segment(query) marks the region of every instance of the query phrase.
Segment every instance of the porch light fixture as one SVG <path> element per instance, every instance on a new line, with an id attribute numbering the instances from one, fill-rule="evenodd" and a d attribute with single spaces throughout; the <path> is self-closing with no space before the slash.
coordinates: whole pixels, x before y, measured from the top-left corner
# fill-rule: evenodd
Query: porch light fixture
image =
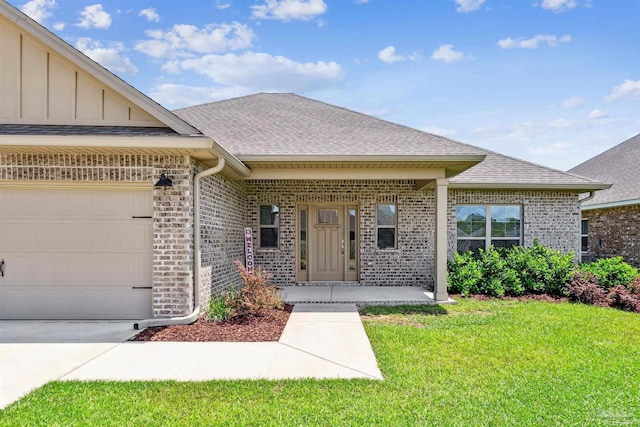
<path id="1" fill-rule="evenodd" d="M 169 178 L 163 173 L 162 173 L 159 180 L 155 183 L 154 187 L 159 188 L 163 188 L 172 187 L 172 180 Z"/>

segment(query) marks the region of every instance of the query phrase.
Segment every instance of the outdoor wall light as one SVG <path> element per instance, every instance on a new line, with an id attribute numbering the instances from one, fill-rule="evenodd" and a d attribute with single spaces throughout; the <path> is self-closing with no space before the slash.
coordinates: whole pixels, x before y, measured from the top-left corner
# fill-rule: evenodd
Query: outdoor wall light
<path id="1" fill-rule="evenodd" d="M 154 187 L 161 188 L 173 187 L 172 186 L 172 180 L 169 178 L 163 173 L 162 173 L 159 180 L 155 183 Z"/>

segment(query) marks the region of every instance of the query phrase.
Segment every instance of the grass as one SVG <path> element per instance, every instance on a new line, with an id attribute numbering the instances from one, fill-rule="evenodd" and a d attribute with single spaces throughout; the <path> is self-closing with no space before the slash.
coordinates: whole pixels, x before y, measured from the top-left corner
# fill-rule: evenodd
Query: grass
<path id="1" fill-rule="evenodd" d="M 218 381 L 198 383 L 154 382 L 113 383 L 109 382 L 51 382 L 0 412 L 0 425 L 169 425 L 173 426 L 210 425 L 406 425 L 487 426 L 538 425 L 587 426 L 640 424 L 640 315 L 611 309 L 564 303 L 462 300 L 458 306 L 436 307 L 382 307 L 365 309 L 363 318 L 385 380 L 261 381 Z"/>

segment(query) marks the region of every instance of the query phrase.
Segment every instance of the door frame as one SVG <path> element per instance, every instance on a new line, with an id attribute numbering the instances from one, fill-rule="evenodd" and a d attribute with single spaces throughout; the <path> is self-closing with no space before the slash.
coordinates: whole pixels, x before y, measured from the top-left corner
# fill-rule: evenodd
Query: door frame
<path id="1" fill-rule="evenodd" d="M 305 203 L 301 202 L 296 204 L 295 220 L 295 276 L 296 282 L 314 282 L 313 262 L 311 262 L 313 255 L 313 234 L 311 231 L 311 227 L 316 224 L 316 218 L 312 219 L 310 215 L 313 207 L 317 208 L 321 207 L 338 208 L 343 222 L 343 231 L 342 236 L 344 240 L 345 244 L 343 260 L 343 276 L 340 282 L 358 282 L 360 273 L 360 205 L 356 203 L 328 202 L 317 202 Z M 351 226 L 349 212 L 351 210 L 355 210 L 355 228 L 354 233 L 355 243 L 355 261 L 350 260 L 350 236 Z M 302 247 L 301 238 L 302 231 L 306 232 L 306 270 L 302 270 L 302 262 L 301 251 Z M 301 212 L 306 210 L 306 230 L 301 229 Z M 350 266 L 354 264 L 355 270 L 350 270 Z"/>

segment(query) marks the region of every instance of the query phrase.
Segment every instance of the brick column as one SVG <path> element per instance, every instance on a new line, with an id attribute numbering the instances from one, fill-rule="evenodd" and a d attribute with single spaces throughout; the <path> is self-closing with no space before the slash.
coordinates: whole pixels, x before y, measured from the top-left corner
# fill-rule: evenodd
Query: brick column
<path id="1" fill-rule="evenodd" d="M 435 191 L 436 199 L 436 230 L 435 235 L 436 239 L 436 271 L 434 289 L 434 296 L 437 301 L 444 301 L 448 300 L 447 283 L 447 249 L 448 245 L 447 238 L 447 213 L 448 179 L 444 178 L 437 178 Z"/>

